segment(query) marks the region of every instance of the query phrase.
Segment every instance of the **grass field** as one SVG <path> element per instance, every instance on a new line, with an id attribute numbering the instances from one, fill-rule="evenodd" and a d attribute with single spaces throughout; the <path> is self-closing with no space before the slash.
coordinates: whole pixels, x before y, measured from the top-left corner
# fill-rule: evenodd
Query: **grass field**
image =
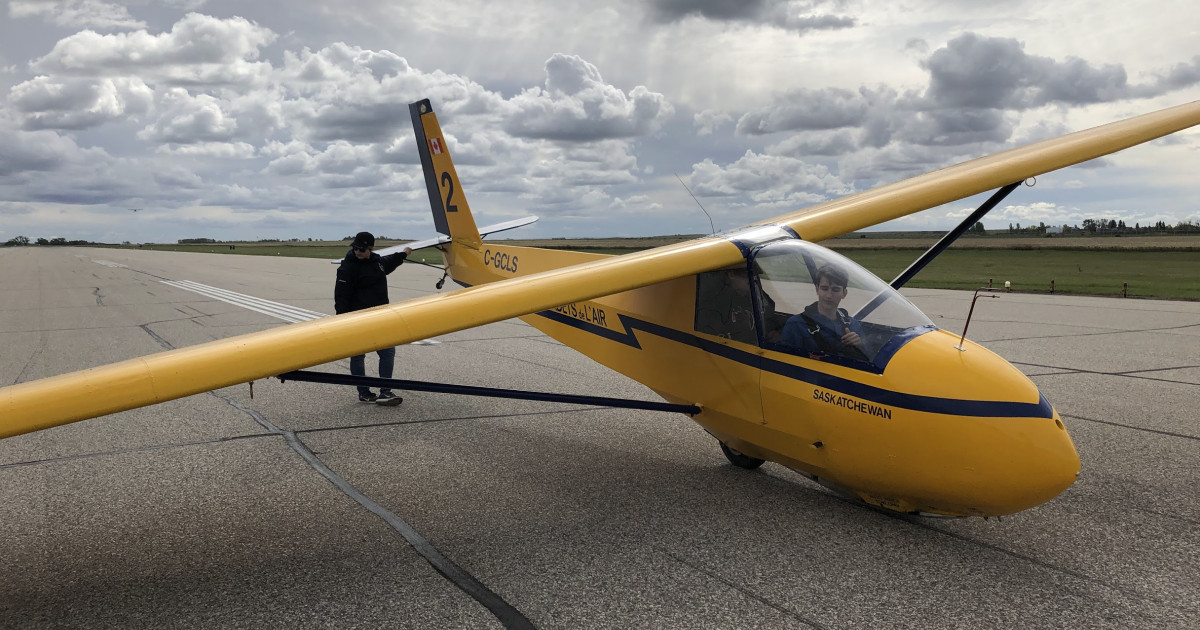
<path id="1" fill-rule="evenodd" d="M 1120 296 L 1127 282 L 1129 297 L 1200 300 L 1200 236 L 1071 237 L 1042 238 L 1032 237 L 962 238 L 908 283 L 911 287 L 969 289 L 986 286 L 990 279 L 996 287 L 1009 280 L 1016 292 L 1050 293 L 1052 280 L 1055 293 L 1112 296 Z M 888 282 L 895 277 L 936 240 L 936 236 L 906 237 L 872 235 L 868 238 L 843 237 L 822 242 L 854 260 Z M 311 242 L 266 242 L 198 245 L 143 245 L 144 249 L 224 254 L 285 256 L 341 259 L 349 248 L 345 242 Z M 496 242 L 505 244 L 621 254 L 691 239 L 694 235 L 641 238 L 505 240 Z M 414 260 L 438 266 L 443 262 L 439 251 L 427 248 L 414 253 Z M 379 241 L 379 249 L 402 241 Z"/>
<path id="2" fill-rule="evenodd" d="M 909 282 L 907 286 L 931 288 L 974 289 L 986 286 L 990 280 L 994 286 L 1002 287 L 1009 280 L 1015 292 L 1050 293 L 1053 280 L 1055 293 L 1119 296 L 1128 282 L 1128 297 L 1149 297 L 1173 299 L 1200 300 L 1200 252 L 1164 251 L 1046 250 L 951 249 L 944 252 Z M 877 250 L 856 249 L 840 251 L 888 282 L 895 277 L 920 255 L 921 250 Z"/>

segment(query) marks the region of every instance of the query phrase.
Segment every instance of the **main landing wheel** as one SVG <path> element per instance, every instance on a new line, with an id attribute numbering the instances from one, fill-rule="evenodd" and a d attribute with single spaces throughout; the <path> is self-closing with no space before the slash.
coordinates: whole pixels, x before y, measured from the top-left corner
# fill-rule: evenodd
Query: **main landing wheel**
<path id="1" fill-rule="evenodd" d="M 764 459 L 755 458 L 744 454 L 730 447 L 723 442 L 719 441 L 720 448 L 727 459 L 734 465 L 749 470 L 753 470 L 758 468 L 764 463 Z"/>

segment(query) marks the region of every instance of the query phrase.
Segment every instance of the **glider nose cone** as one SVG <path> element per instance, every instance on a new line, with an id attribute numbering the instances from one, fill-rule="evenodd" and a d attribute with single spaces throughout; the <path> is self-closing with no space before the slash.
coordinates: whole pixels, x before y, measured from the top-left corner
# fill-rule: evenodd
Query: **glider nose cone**
<path id="1" fill-rule="evenodd" d="M 1074 444 L 1057 412 L 1051 408 L 1052 419 L 1039 418 L 1032 419 L 1031 426 L 1013 426 L 1008 434 L 1009 463 L 1005 481 L 1000 484 L 1012 505 L 1010 512 L 1020 511 L 1043 503 L 1059 495 L 1075 482 L 1081 469 L 1081 462 Z"/>
<path id="2" fill-rule="evenodd" d="M 1059 495 L 1074 483 L 1080 470 L 1080 460 L 1075 446 L 1058 413 L 1029 378 L 999 357 L 991 355 L 1007 369 L 995 365 L 974 375 L 990 383 L 990 392 L 998 405 L 994 416 L 969 419 L 964 418 L 964 431 L 972 437 L 966 442 L 976 444 L 978 467 L 976 471 L 981 494 L 991 500 L 980 500 L 983 511 L 998 515 L 1013 513 L 1037 506 Z"/>
<path id="3" fill-rule="evenodd" d="M 1052 405 L 1026 375 L 999 356 L 969 341 L 962 352 L 956 348 L 959 338 L 943 331 L 922 335 L 896 354 L 887 371 L 900 390 L 915 393 L 938 404 L 937 413 L 914 419 L 913 434 L 924 439 L 910 456 L 914 469 L 921 470 L 927 493 L 923 504 L 936 513 L 998 516 L 1025 510 L 1054 498 L 1075 482 L 1081 462 L 1072 439 Z"/>

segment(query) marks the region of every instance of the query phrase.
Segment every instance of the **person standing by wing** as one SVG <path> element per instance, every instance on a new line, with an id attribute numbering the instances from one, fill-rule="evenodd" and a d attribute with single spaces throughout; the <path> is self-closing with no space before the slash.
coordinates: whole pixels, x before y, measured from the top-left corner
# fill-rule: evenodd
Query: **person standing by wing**
<path id="1" fill-rule="evenodd" d="M 384 257 L 373 252 L 375 237 L 369 232 L 363 231 L 356 235 L 349 251 L 338 267 L 334 294 L 336 314 L 341 314 L 387 304 L 389 300 L 386 276 L 400 266 L 411 252 L 411 247 Z M 389 389 L 381 389 L 377 396 L 369 387 L 358 386 L 359 402 L 393 406 L 403 401 Z M 386 379 L 392 378 L 395 354 L 395 347 L 388 347 L 376 351 L 379 358 L 379 377 Z M 353 376 L 365 376 L 365 353 L 350 358 L 350 371 Z"/>

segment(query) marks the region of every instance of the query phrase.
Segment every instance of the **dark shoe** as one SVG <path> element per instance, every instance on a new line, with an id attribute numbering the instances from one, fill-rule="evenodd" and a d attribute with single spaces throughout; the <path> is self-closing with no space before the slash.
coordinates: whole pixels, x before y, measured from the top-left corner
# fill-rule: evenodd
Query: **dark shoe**
<path id="1" fill-rule="evenodd" d="M 384 406 L 395 406 L 401 404 L 403 400 L 401 397 L 397 396 L 389 390 L 381 390 L 379 395 L 377 397 L 377 403 Z"/>
<path id="2" fill-rule="evenodd" d="M 367 393 L 359 395 L 359 402 L 368 403 L 374 403 L 378 400 L 378 396 L 372 392 L 367 392 Z"/>

